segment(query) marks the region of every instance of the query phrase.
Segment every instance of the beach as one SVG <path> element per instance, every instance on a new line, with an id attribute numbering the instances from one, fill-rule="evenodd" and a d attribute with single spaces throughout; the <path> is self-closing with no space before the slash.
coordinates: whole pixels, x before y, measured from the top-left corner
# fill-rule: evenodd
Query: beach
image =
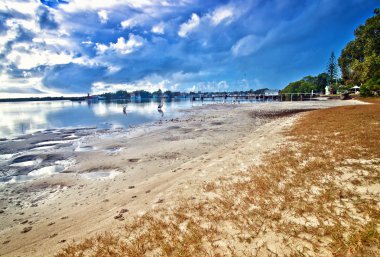
<path id="1" fill-rule="evenodd" d="M 118 231 L 124 226 L 125 222 L 152 210 L 176 206 L 181 199 L 203 199 L 210 196 L 202 192 L 202 186 L 235 172 L 246 171 L 250 166 L 261 164 L 263 155 L 276 151 L 285 138 L 283 132 L 290 128 L 307 111 L 345 105 L 356 105 L 364 103 L 354 100 L 331 100 L 327 101 L 285 102 L 270 102 L 251 104 L 222 104 L 198 106 L 183 112 L 178 118 L 165 119 L 126 130 L 98 130 L 90 128 L 67 130 L 51 130 L 0 142 L 0 148 L 4 157 L 2 171 L 6 173 L 17 172 L 18 176 L 0 183 L 0 215 L 1 219 L 0 230 L 1 256 L 51 256 L 74 240 L 79 241 L 105 231 Z"/>

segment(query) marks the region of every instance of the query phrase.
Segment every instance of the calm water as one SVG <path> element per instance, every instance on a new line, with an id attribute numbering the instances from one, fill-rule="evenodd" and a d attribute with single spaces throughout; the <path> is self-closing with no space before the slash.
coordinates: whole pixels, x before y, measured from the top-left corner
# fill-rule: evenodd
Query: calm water
<path id="1" fill-rule="evenodd" d="M 101 128 L 127 128 L 127 127 L 157 120 L 172 118 L 178 115 L 178 110 L 191 108 L 192 104 L 189 100 L 184 100 L 180 101 L 164 102 L 163 113 L 157 111 L 158 102 L 150 101 L 140 103 L 124 102 L 114 102 L 108 103 L 101 101 L 95 103 L 63 101 L 39 102 L 0 103 L 0 138 L 9 138 L 42 130 L 62 128 L 92 127 Z M 123 106 L 126 106 L 126 114 L 123 113 Z M 195 106 L 201 103 L 194 103 Z"/>

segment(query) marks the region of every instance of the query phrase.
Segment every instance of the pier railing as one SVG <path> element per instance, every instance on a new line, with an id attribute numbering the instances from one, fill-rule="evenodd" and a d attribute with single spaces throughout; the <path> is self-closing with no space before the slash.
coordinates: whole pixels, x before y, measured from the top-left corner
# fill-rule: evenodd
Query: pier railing
<path id="1" fill-rule="evenodd" d="M 190 99 L 194 101 L 206 101 L 231 100 L 244 100 L 267 101 L 312 101 L 315 97 L 319 97 L 321 95 L 314 93 L 279 93 L 277 94 L 246 94 L 242 95 L 238 94 L 201 94 L 190 96 Z"/>

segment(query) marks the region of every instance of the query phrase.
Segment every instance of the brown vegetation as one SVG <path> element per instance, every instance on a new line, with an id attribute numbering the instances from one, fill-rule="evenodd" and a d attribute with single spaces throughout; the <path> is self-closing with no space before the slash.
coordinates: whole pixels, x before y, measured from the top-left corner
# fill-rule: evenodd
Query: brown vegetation
<path id="1" fill-rule="evenodd" d="M 380 178 L 380 104 L 367 105 L 340 107 L 310 112 L 302 115 L 294 127 L 285 134 L 289 140 L 275 152 L 266 156 L 263 164 L 251 167 L 248 171 L 235 173 L 204 185 L 202 194 L 196 198 L 185 199 L 172 208 L 155 210 L 126 222 L 125 229 L 116 233 L 109 233 L 77 243 L 72 243 L 55 256 L 61 257 L 68 256 L 343 256 L 380 256 L 380 198 L 378 189 Z"/>

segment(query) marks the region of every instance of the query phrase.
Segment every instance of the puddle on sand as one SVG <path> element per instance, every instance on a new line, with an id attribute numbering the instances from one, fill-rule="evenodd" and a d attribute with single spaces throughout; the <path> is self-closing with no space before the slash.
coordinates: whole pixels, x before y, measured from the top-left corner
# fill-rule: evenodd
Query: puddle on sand
<path id="1" fill-rule="evenodd" d="M 83 145 L 79 142 L 74 145 L 76 146 L 74 151 L 77 152 L 83 152 L 87 151 L 96 150 L 96 148 L 91 146 L 85 145 Z"/>
<path id="2" fill-rule="evenodd" d="M 54 148 L 56 145 L 56 144 L 52 145 L 50 145 L 35 147 L 31 149 L 33 150 L 45 150 Z"/>
<path id="3" fill-rule="evenodd" d="M 12 167 L 24 167 L 37 165 L 42 162 L 42 159 L 35 159 L 37 160 L 32 160 L 28 161 L 20 162 L 13 163 L 8 166 Z"/>
<path id="4" fill-rule="evenodd" d="M 13 153 L 15 154 L 0 154 L 0 161 L 4 161 L 5 159 L 5 161 L 9 160 L 18 153 Z"/>
<path id="5" fill-rule="evenodd" d="M 49 145 L 49 146 L 53 144 L 60 144 L 72 142 L 74 140 L 51 140 L 53 141 L 48 141 L 40 142 L 36 144 L 35 145 L 39 147 L 40 147 L 44 146 Z"/>
<path id="6" fill-rule="evenodd" d="M 98 170 L 100 171 L 84 173 L 79 174 L 79 176 L 86 179 L 101 180 L 112 179 L 119 175 L 120 173 L 119 171 L 113 170 L 105 171 L 107 170 Z"/>
<path id="7" fill-rule="evenodd" d="M 63 137 L 65 138 L 63 139 L 77 139 L 80 137 L 76 136 L 78 135 L 72 134 L 68 136 Z"/>
<path id="8" fill-rule="evenodd" d="M 28 176 L 32 176 L 36 177 L 41 176 L 51 175 L 55 173 L 61 172 L 64 170 L 64 166 L 62 165 L 54 165 L 45 167 L 35 170 L 34 170 L 28 174 Z"/>
<path id="9" fill-rule="evenodd" d="M 30 172 L 26 175 L 14 176 L 10 181 L 9 179 L 8 183 L 22 182 L 29 181 L 35 179 L 42 178 L 40 177 L 45 177 L 58 173 L 62 172 L 65 168 L 63 165 L 51 165 L 53 166 L 49 166 L 37 169 Z"/>
<path id="10" fill-rule="evenodd" d="M 124 147 L 119 148 L 115 147 L 116 148 L 111 148 L 105 149 L 105 152 L 109 153 L 107 154 L 115 155 L 119 153 L 125 149 Z"/>

